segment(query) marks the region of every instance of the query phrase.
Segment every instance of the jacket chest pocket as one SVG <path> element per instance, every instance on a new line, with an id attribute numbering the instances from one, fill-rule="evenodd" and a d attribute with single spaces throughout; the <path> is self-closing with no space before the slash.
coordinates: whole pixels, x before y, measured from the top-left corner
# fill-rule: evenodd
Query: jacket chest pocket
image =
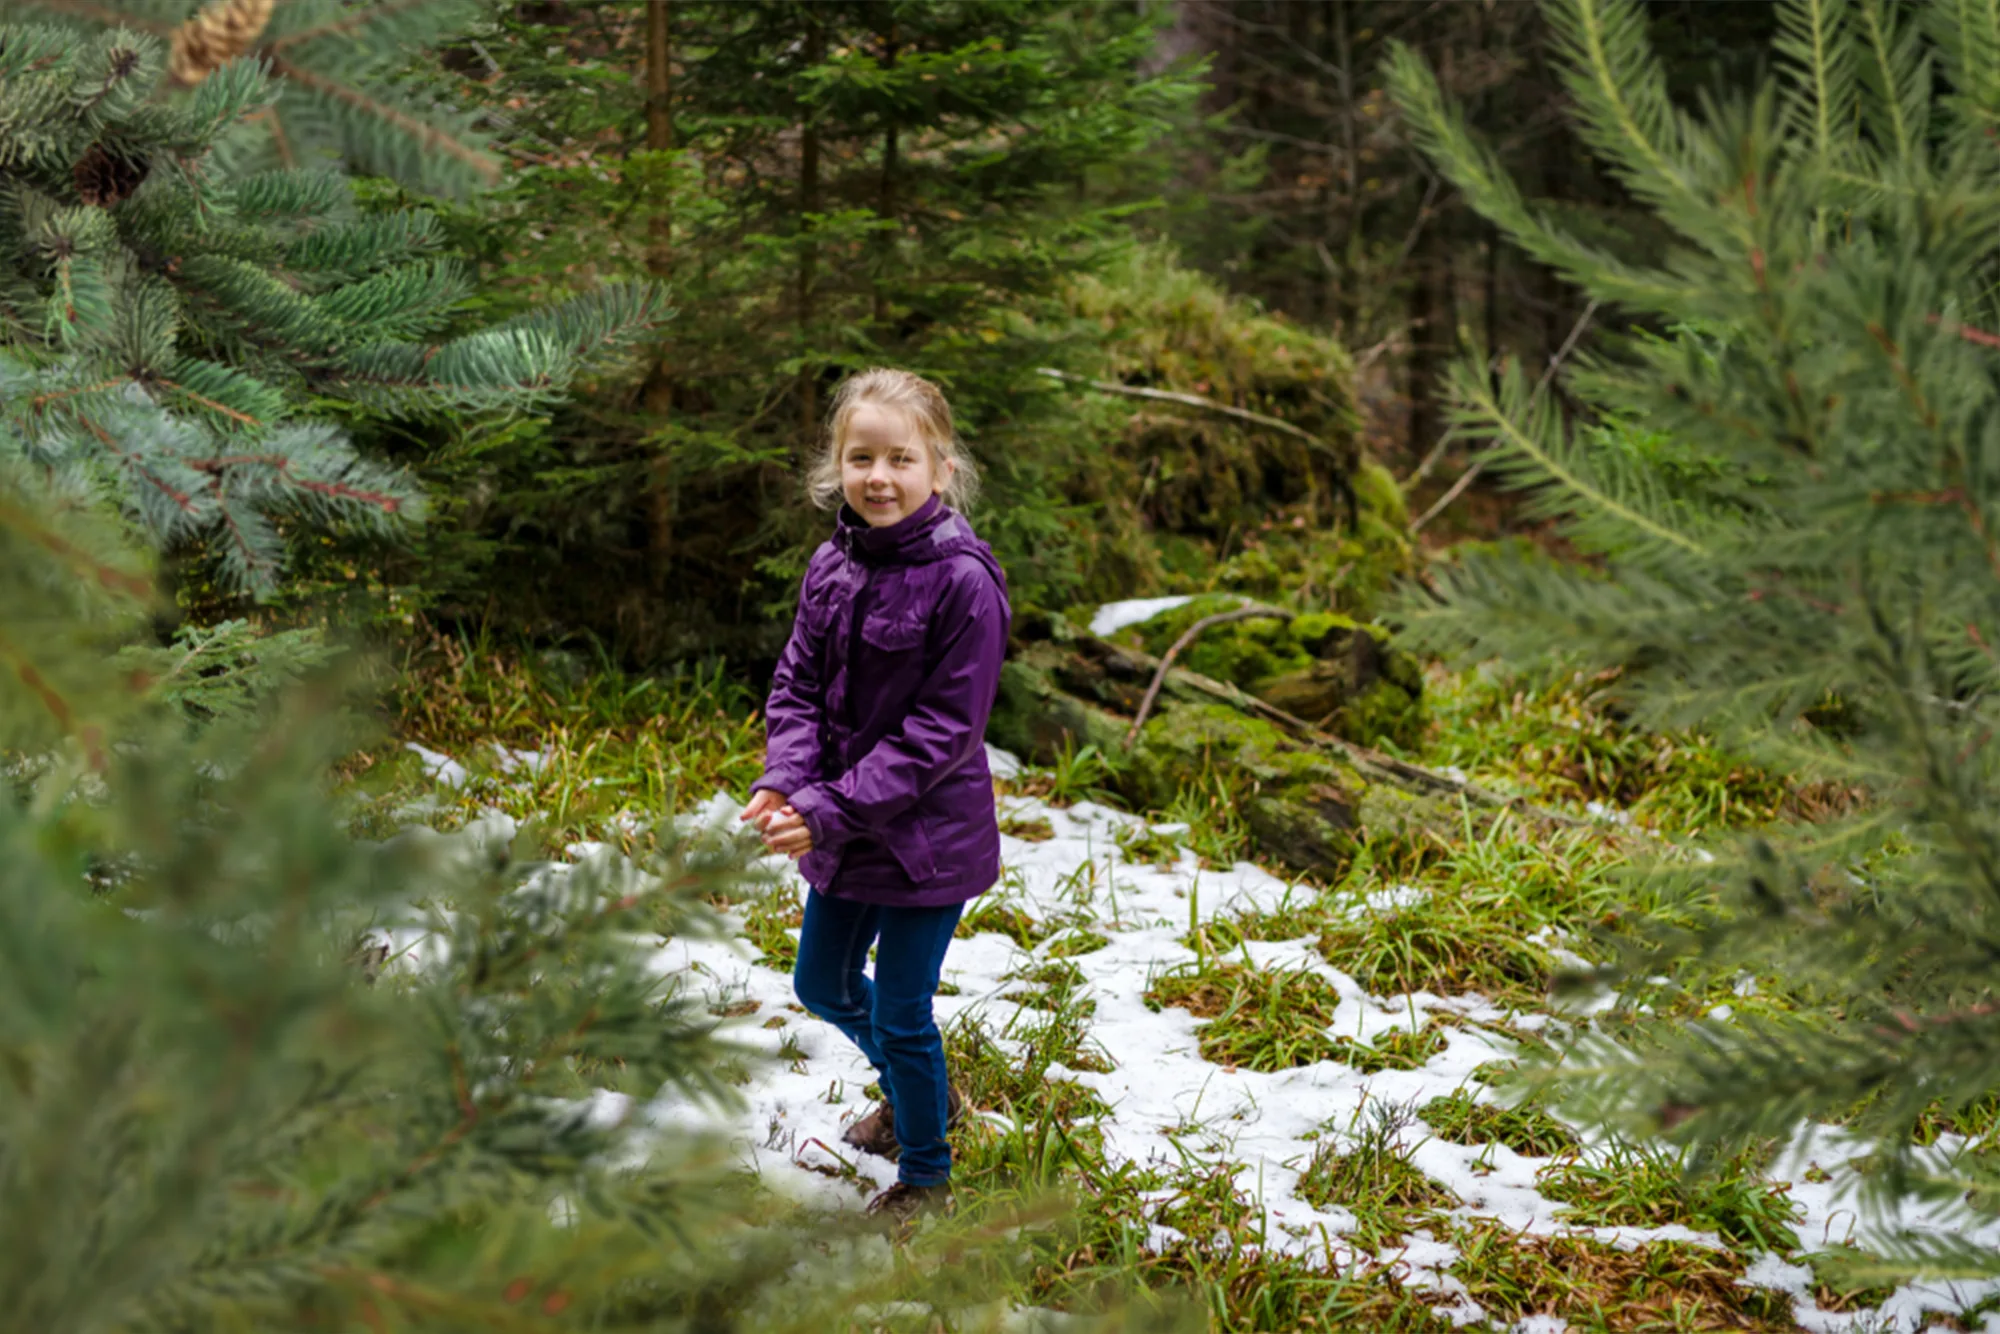
<path id="1" fill-rule="evenodd" d="M 870 648 L 881 654 L 891 655 L 899 659 L 909 656 L 920 656 L 925 642 L 927 626 L 921 614 L 884 609 L 867 614 L 860 628 L 861 638 Z"/>

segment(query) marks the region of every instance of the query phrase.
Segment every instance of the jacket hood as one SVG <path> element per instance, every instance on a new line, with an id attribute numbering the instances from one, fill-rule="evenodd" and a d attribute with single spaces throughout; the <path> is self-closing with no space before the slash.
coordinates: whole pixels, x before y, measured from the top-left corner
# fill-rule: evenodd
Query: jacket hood
<path id="1" fill-rule="evenodd" d="M 915 512 L 893 525 L 879 528 L 871 526 L 850 507 L 843 504 L 837 517 L 834 541 L 841 550 L 862 563 L 875 566 L 928 564 L 960 553 L 978 557 L 1003 592 L 1007 588 L 1003 571 L 987 544 L 978 537 L 967 520 L 933 495 Z"/>

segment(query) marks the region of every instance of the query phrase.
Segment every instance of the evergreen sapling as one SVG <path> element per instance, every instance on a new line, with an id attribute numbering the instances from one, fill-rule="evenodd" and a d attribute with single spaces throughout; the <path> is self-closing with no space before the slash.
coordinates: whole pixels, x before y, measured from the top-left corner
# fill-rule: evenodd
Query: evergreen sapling
<path id="1" fill-rule="evenodd" d="M 1559 0 L 1547 8 L 1584 138 L 1679 240 L 1652 265 L 1623 262 L 1584 242 L 1526 199 L 1407 48 L 1395 54 L 1390 81 L 1419 141 L 1464 195 L 1526 250 L 1644 331 L 1611 338 L 1564 379 L 1578 415 L 1533 390 L 1538 370 L 1470 358 L 1455 375 L 1456 428 L 1590 560 L 1565 564 L 1514 546 L 1465 553 L 1404 613 L 1417 642 L 1470 657 L 1620 672 L 1616 692 L 1640 726 L 1701 726 L 1775 767 L 1861 796 L 1846 818 L 1761 831 L 1711 865 L 1682 859 L 1662 876 L 1648 924 L 1621 939 L 1623 975 L 1662 1013 L 1626 1012 L 1627 1027 L 1586 1036 L 1557 1071 L 1582 1111 L 1634 1134 L 1664 1133 L 1714 1154 L 1832 1120 L 1875 1150 L 1859 1186 L 1876 1205 L 1926 1200 L 1943 1230 L 1878 1238 L 1856 1276 L 2000 1274 L 2000 1256 L 1969 1233 L 2000 1210 L 1983 1107 L 2000 1086 L 2000 1009 L 1992 963 L 2000 943 L 2000 753 L 1993 744 L 2000 652 L 2000 316 L 1994 300 L 1992 239 L 2000 222 L 2000 74 L 1990 17 L 1968 7 L 1891 5 L 1880 0 L 1790 0 L 1780 7 L 1775 77 L 1751 94 L 1675 105 L 1633 0 Z M 1676 1011 L 1643 980 L 1665 973 L 1697 994 L 1747 976 L 1782 999 L 1733 1016 Z M 1916 1148 L 1918 1126 L 1938 1121 L 1970 1127 L 1975 1140 L 1958 1153 Z"/>

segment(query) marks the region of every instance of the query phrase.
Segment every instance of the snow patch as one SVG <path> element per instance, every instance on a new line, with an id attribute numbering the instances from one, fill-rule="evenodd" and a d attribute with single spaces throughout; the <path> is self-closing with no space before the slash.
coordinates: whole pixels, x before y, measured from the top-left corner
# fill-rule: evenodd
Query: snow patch
<path id="1" fill-rule="evenodd" d="M 1121 601 L 1100 605 L 1088 626 L 1092 634 L 1103 637 L 1130 626 L 1140 624 L 1160 614 L 1177 609 L 1193 600 L 1193 596 L 1170 596 L 1156 598 Z"/>
<path id="2" fill-rule="evenodd" d="M 470 780 L 470 773 L 464 766 L 450 756 L 434 751 L 414 742 L 405 742 L 405 749 L 418 755 L 426 776 L 436 782 L 449 787 L 464 787 Z"/>
<path id="3" fill-rule="evenodd" d="M 1297 1193 L 1301 1176 L 1319 1147 L 1358 1145 L 1385 1113 L 1395 1125 L 1391 1141 L 1413 1166 L 1463 1201 L 1452 1215 L 1538 1236 L 1571 1235 L 1625 1248 L 1672 1239 L 1721 1249 L 1719 1236 L 1683 1227 L 1591 1227 L 1568 1222 L 1536 1186 L 1548 1162 L 1495 1144 L 1461 1146 L 1436 1138 L 1420 1119 L 1426 1103 L 1456 1094 L 1496 1101 L 1472 1076 L 1479 1066 L 1514 1054 L 1505 1034 L 1467 1025 L 1442 1028 L 1445 1044 L 1422 1068 L 1365 1074 L 1337 1060 L 1268 1073 L 1214 1065 L 1199 1056 L 1197 1020 L 1181 1008 L 1152 1009 L 1143 998 L 1159 971 L 1197 958 L 1180 940 L 1192 927 L 1243 911 L 1269 911 L 1310 892 L 1249 864 L 1203 869 L 1190 854 L 1168 867 L 1126 861 L 1112 835 L 1144 820 L 1088 801 L 1064 809 L 1018 796 L 1004 802 L 1008 815 L 1047 822 L 1053 837 L 1037 843 L 1002 835 L 1003 877 L 993 892 L 1044 924 L 1086 925 L 1109 943 L 1073 959 L 1096 1006 L 1088 1037 L 1114 1064 L 1107 1073 L 1049 1069 L 1090 1089 L 1112 1110 L 1098 1125 L 1110 1162 L 1161 1172 L 1163 1185 L 1185 1169 L 1226 1166 L 1265 1219 L 1264 1248 L 1337 1266 L 1385 1265 L 1456 1326 L 1488 1319 L 1449 1269 L 1459 1258 L 1455 1246 L 1421 1229 L 1377 1256 L 1358 1255 L 1343 1235 L 1356 1220 L 1336 1203 L 1318 1209 Z M 724 1134 L 745 1164 L 782 1196 L 819 1209 L 854 1210 L 894 1180 L 894 1165 L 868 1156 L 834 1155 L 842 1127 L 865 1112 L 873 1070 L 837 1029 L 794 1008 L 790 977 L 760 964 L 747 941 L 673 938 L 654 948 L 650 965 L 716 1002 L 757 1008 L 722 1025 L 725 1036 L 759 1051 L 788 1054 L 757 1069 L 738 1102 L 697 1101 L 670 1091 L 643 1104 L 600 1093 L 578 1107 L 592 1119 Z M 1886 1217 L 1861 1202 L 1860 1144 L 1837 1127 L 1804 1125 L 1783 1148 L 1768 1174 L 1801 1208 L 1795 1228 L 1803 1249 L 1877 1241 L 1896 1230 L 1950 1234 L 2000 1246 L 2000 1224 L 1974 1228 L 1949 1206 L 1907 1201 Z M 1305 940 L 1243 943 L 1242 955 L 1258 969 L 1303 968 L 1328 980 L 1339 999 L 1327 1034 L 1371 1043 L 1386 1032 L 1419 1030 L 1432 1016 L 1531 1031 L 1549 1025 L 1550 1013 L 1505 1011 L 1479 994 L 1372 996 Z M 943 976 L 957 990 L 936 1000 L 940 1025 L 976 1018 L 1004 1050 L 1019 1054 L 1042 1013 L 1004 997 L 1022 991 L 1021 970 L 1046 957 L 1060 930 L 1029 951 L 993 932 L 954 943 Z M 1915 1327 L 1921 1312 L 1961 1310 L 2000 1290 L 2000 1282 L 1906 1284 L 1877 1310 L 1820 1311 L 1808 1268 L 1766 1253 L 1753 1259 L 1742 1281 L 1790 1295 L 1800 1328 L 1837 1334 Z M 513 838 L 514 821 L 494 812 L 453 835 L 412 828 L 397 836 L 436 842 L 445 857 L 490 856 L 492 840 Z M 734 830 L 741 804 L 723 792 L 674 818 L 688 832 Z M 397 926 L 379 932 L 396 953 L 390 967 L 421 967 L 436 950 L 420 928 Z M 1421 888 L 1398 886 L 1352 904 L 1360 912 L 1391 913 L 1422 902 Z M 806 893 L 792 862 L 770 857 L 759 863 L 781 897 Z M 452 759 L 412 745 L 441 783 L 465 774 Z M 1060 1330 L 1055 1313 L 1020 1309 L 1008 1328 Z M 1535 1315 L 1510 1326 L 1521 1334 L 1562 1334 L 1562 1320 Z M 966 1133 L 1008 1133 L 1003 1116 L 980 1113 Z M 570 856 L 622 860 L 605 844 L 578 843 Z M 1183 1236 L 1149 1219 L 1150 1245 L 1165 1248 Z M 1941 1156 L 1964 1149 L 1963 1137 L 1945 1136 L 1931 1151 Z M 1012 756 L 988 749 L 996 775 L 1016 767 Z M 1586 1014 L 1610 1002 L 1596 996 L 1576 1008 Z"/>

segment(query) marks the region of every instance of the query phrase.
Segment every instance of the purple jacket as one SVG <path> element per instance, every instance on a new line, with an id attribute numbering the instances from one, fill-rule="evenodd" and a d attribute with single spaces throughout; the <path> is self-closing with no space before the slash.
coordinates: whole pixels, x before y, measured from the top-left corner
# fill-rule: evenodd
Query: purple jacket
<path id="1" fill-rule="evenodd" d="M 967 901 L 989 888 L 999 876 L 999 832 L 983 734 L 997 691 L 1011 615 L 1003 572 L 964 518 L 935 498 L 896 525 L 876 530 L 843 506 L 832 539 L 817 550 L 806 572 L 793 632 L 776 671 L 766 707 L 766 772 L 752 787 L 785 794 L 812 834 L 813 850 L 801 859 L 801 872 L 814 889 L 859 902 L 934 907 Z"/>

